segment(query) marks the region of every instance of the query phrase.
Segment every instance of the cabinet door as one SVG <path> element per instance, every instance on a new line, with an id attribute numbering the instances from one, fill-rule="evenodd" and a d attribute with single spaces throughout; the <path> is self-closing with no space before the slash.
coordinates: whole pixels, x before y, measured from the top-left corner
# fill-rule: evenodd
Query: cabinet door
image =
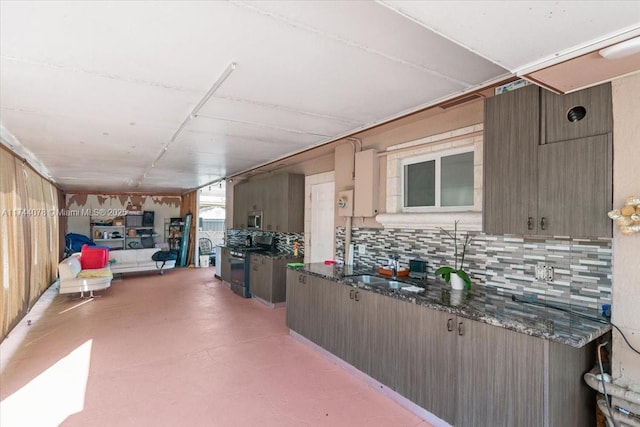
<path id="1" fill-rule="evenodd" d="M 371 293 L 371 298 L 367 298 L 367 303 L 364 321 L 365 329 L 361 332 L 365 334 L 364 345 L 368 353 L 367 364 L 364 368 L 365 372 L 391 389 L 397 390 L 399 372 L 404 368 L 404 352 L 400 351 L 401 336 L 405 327 L 412 324 L 414 320 L 406 322 L 405 310 L 409 304 L 403 301 Z"/>
<path id="2" fill-rule="evenodd" d="M 263 182 L 264 188 L 264 200 L 265 198 L 264 208 L 263 229 L 267 231 L 279 231 L 280 226 L 282 219 L 279 217 L 287 207 L 283 206 L 283 199 L 282 194 L 287 191 L 286 184 L 286 175 L 272 175 Z"/>
<path id="3" fill-rule="evenodd" d="M 287 296 L 286 319 L 286 323 L 289 328 L 302 335 L 310 339 L 310 322 L 308 318 L 309 314 L 307 309 L 310 305 L 310 301 L 311 277 L 305 274 L 297 272 L 293 270 L 287 270 Z"/>
<path id="4" fill-rule="evenodd" d="M 230 254 L 230 250 L 224 246 L 221 251 L 221 277 L 223 281 L 229 282 L 231 281 L 231 277 Z"/>
<path id="5" fill-rule="evenodd" d="M 264 180 L 256 180 L 247 182 L 247 199 L 245 204 L 247 212 L 262 211 L 264 210 L 264 204 L 265 200 L 264 195 Z"/>
<path id="6" fill-rule="evenodd" d="M 266 199 L 265 203 L 264 218 L 264 230 L 269 231 L 276 231 L 288 233 L 298 233 L 304 231 L 304 176 L 296 174 L 279 174 L 271 177 L 265 180 L 264 195 Z"/>
<path id="7" fill-rule="evenodd" d="M 544 354 L 544 340 L 505 329 L 457 317 L 456 331 L 458 335 L 457 352 L 457 379 L 456 420 L 454 424 L 458 427 L 495 426 L 542 426 L 544 414 L 543 402 Z"/>
<path id="8" fill-rule="evenodd" d="M 262 267 L 264 258 L 259 256 L 250 255 L 250 269 L 249 278 L 250 290 L 251 294 L 264 300 L 268 301 L 268 297 L 266 287 L 265 288 L 264 272 Z"/>
<path id="9" fill-rule="evenodd" d="M 455 401 L 457 386 L 456 378 L 458 369 L 456 358 L 457 350 L 457 328 L 456 316 L 448 313 L 430 309 L 409 302 L 401 302 L 400 319 L 400 327 L 397 332 L 399 337 L 398 348 L 402 349 L 397 360 L 397 377 L 396 390 L 417 404 L 450 423 L 455 420 L 456 407 L 460 407 Z"/>
<path id="10" fill-rule="evenodd" d="M 286 301 L 286 279 L 287 263 L 296 262 L 300 262 L 300 259 L 292 259 L 269 259 L 270 267 L 268 267 L 271 274 L 267 277 L 268 285 L 271 290 L 271 303 L 278 303 Z"/>
<path id="11" fill-rule="evenodd" d="M 314 304 L 317 310 L 317 320 L 322 326 L 318 329 L 316 337 L 316 342 L 324 348 L 335 355 L 344 360 L 348 338 L 347 327 L 348 311 L 351 307 L 349 296 L 349 289 L 354 289 L 325 279 L 316 278 L 314 285 L 315 289 L 314 298 Z"/>
<path id="12" fill-rule="evenodd" d="M 246 229 L 248 212 L 247 206 L 249 195 L 248 188 L 248 184 L 243 182 L 238 184 L 233 187 L 233 228 L 238 229 Z"/>
<path id="13" fill-rule="evenodd" d="M 558 235 L 577 237 L 611 237 L 612 222 L 605 213 L 610 210 L 612 205 L 612 150 L 610 134 L 602 135 L 543 145 L 539 146 L 539 197 L 538 201 L 539 223 L 539 234 Z"/>
<path id="14" fill-rule="evenodd" d="M 491 234 L 532 234 L 529 224 L 534 225 L 536 216 L 537 184 L 536 148 L 539 142 L 540 123 L 539 116 L 539 88 L 532 85 L 489 98 L 485 101 L 483 189 L 483 232 Z"/>
<path id="15" fill-rule="evenodd" d="M 304 233 L 304 212 L 305 190 L 305 179 L 304 175 L 296 174 L 290 174 L 288 175 L 287 204 L 286 218 L 286 223 L 282 224 L 279 231 L 290 233 Z"/>
<path id="16" fill-rule="evenodd" d="M 343 299 L 348 303 L 348 308 L 345 312 L 346 316 L 345 322 L 342 327 L 346 331 L 343 350 L 344 354 L 343 360 L 360 370 L 366 373 L 370 373 L 370 360 L 372 351 L 377 351 L 372 347 L 373 336 L 376 332 L 374 323 L 375 319 L 375 302 L 377 295 L 371 292 L 347 286 L 342 286 L 343 290 Z"/>
<path id="17" fill-rule="evenodd" d="M 558 95 L 542 89 L 543 115 L 543 126 L 542 143 L 552 143 L 608 133 L 612 133 L 612 99 L 610 82 L 601 85 L 564 95 Z M 575 121 L 568 120 L 572 109 L 583 107 L 585 114 L 581 120 Z"/>

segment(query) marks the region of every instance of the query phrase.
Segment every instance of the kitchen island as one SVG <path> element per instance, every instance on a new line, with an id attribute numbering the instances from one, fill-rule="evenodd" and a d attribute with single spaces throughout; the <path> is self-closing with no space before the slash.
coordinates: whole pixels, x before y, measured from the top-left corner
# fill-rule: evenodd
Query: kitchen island
<path id="1" fill-rule="evenodd" d="M 455 295 L 440 281 L 412 282 L 425 290 L 416 293 L 357 282 L 353 276 L 370 272 L 351 267 L 306 264 L 304 268 L 287 271 L 287 323 L 293 335 L 310 341 L 379 383 L 379 387 L 407 399 L 427 411 L 427 419 L 433 423 L 444 421 L 455 426 L 499 425 L 538 426 L 587 426 L 595 423 L 593 393 L 582 381 L 582 374 L 592 368 L 595 355 L 595 339 L 609 331 L 610 325 L 601 321 L 596 311 L 555 304 L 558 308 L 540 305 L 535 301 L 518 295 L 514 301 L 511 294 L 492 288 L 478 286 Z"/>

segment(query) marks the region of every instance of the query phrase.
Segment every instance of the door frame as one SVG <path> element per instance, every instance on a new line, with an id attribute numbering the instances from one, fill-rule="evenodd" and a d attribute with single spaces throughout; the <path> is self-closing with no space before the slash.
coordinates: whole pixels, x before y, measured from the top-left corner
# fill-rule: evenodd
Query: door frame
<path id="1" fill-rule="evenodd" d="M 305 177 L 305 214 L 304 237 L 305 249 L 304 262 L 308 263 L 310 259 L 311 245 L 311 224 L 313 208 L 311 204 L 312 200 L 312 187 L 317 184 L 331 183 L 331 182 L 335 183 L 335 172 L 333 171 L 312 175 L 310 175 Z M 333 242 L 333 255 L 335 258 L 335 214 L 334 216 L 334 230 L 330 230 L 334 237 Z"/>

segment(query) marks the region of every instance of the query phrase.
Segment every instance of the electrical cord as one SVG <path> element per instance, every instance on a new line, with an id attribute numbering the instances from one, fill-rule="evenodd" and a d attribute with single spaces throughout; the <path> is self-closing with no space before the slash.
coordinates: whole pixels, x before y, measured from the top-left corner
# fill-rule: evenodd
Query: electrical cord
<path id="1" fill-rule="evenodd" d="M 601 353 L 600 349 L 608 344 L 608 342 L 601 343 L 603 344 L 598 345 L 597 350 L 598 360 L 600 371 L 600 380 L 602 384 L 603 389 L 605 398 L 605 402 L 607 407 L 610 418 L 611 423 L 613 427 L 617 427 L 613 415 L 611 408 L 611 405 L 609 401 L 609 397 L 606 388 L 606 384 L 605 375 L 603 367 Z"/>
<path id="2" fill-rule="evenodd" d="M 512 301 L 524 303 L 544 307 L 551 308 L 566 312 L 575 315 L 579 317 L 598 322 L 605 324 L 609 324 L 619 332 L 625 342 L 631 350 L 640 355 L 640 351 L 633 347 L 633 345 L 629 342 L 627 338 L 619 327 L 611 322 L 610 320 L 598 318 L 580 313 L 576 312 L 572 310 L 555 305 L 552 304 L 542 303 L 535 301 L 527 300 L 516 297 L 513 293 L 511 296 Z"/>
<path id="3" fill-rule="evenodd" d="M 619 327 L 611 322 L 608 323 L 612 326 L 620 333 L 624 340 L 627 345 L 636 353 L 640 355 L 640 351 L 633 347 L 627 339 L 623 332 L 621 331 Z"/>

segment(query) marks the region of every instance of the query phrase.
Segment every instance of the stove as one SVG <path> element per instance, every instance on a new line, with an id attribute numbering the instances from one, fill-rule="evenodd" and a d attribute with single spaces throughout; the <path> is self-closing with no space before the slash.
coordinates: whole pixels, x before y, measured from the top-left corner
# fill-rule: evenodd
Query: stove
<path id="1" fill-rule="evenodd" d="M 230 283 L 231 290 L 235 293 L 243 297 L 248 298 L 252 296 L 250 288 L 250 282 L 249 278 L 250 266 L 249 257 L 251 253 L 262 253 L 275 252 L 275 237 L 268 235 L 260 235 L 255 238 L 255 246 L 242 246 L 230 247 L 231 280 Z"/>

